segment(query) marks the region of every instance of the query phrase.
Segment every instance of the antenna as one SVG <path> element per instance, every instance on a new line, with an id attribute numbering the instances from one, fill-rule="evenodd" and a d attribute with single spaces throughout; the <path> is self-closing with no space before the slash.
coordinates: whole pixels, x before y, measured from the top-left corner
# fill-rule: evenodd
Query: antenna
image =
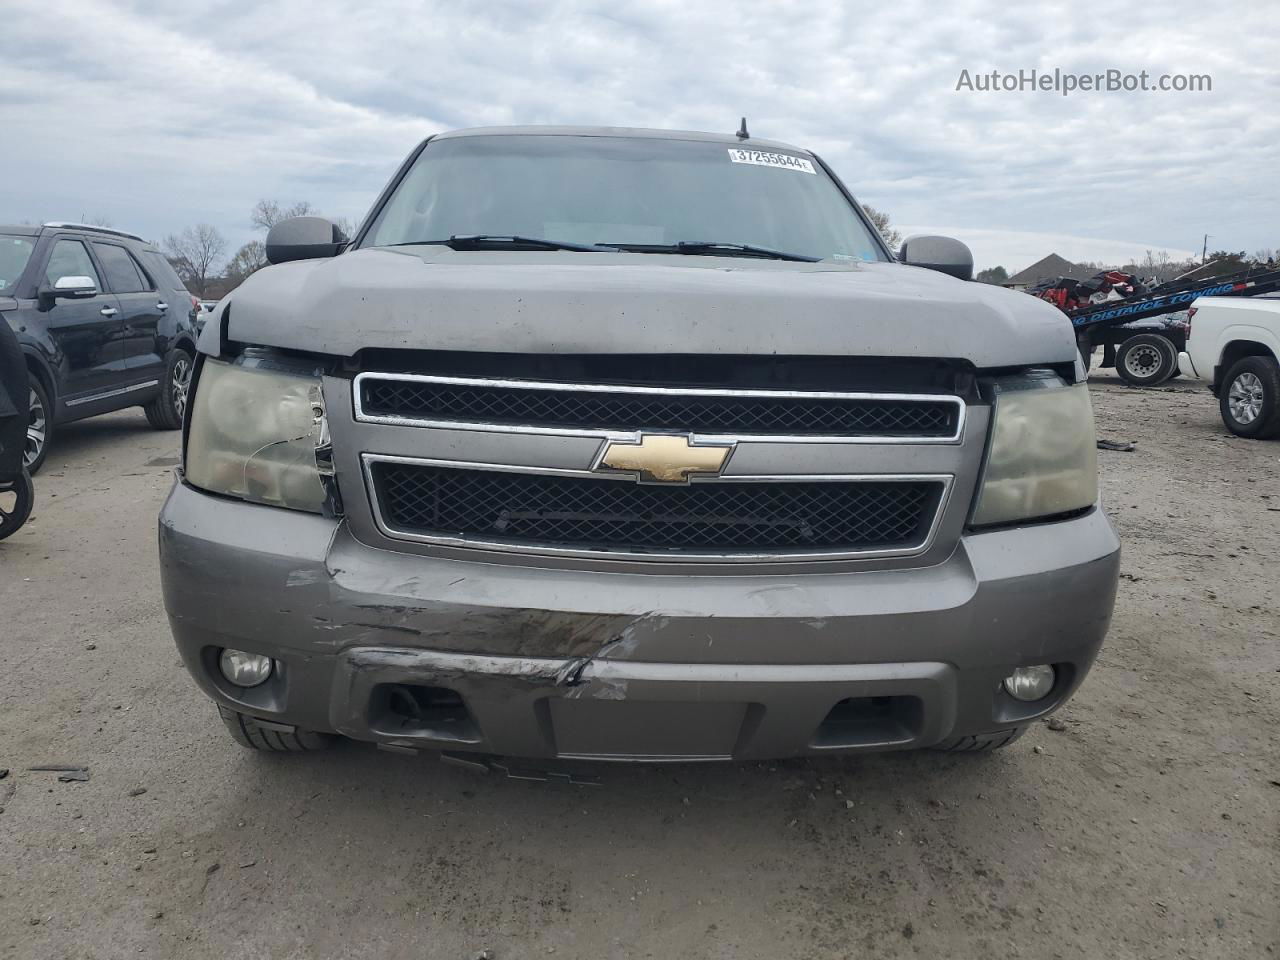
<path id="1" fill-rule="evenodd" d="M 747 140 L 750 136 L 747 129 L 747 124 L 745 116 L 741 118 L 741 125 L 739 129 L 736 133 L 737 138 L 741 140 Z"/>

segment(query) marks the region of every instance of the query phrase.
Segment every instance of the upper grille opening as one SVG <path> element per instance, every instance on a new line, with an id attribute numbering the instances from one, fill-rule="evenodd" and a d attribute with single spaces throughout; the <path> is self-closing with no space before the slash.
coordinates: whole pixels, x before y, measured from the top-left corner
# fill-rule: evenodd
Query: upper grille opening
<path id="1" fill-rule="evenodd" d="M 957 433 L 960 405 L 955 398 L 886 398 L 853 395 L 835 396 L 742 393 L 710 394 L 619 388 L 615 390 L 575 388 L 571 385 L 499 384 L 453 378 L 417 378 L 367 375 L 361 379 L 360 400 L 363 415 L 516 426 L 624 431 L 659 430 L 708 434 L 912 438 L 950 438 Z"/>
<path id="2" fill-rule="evenodd" d="M 966 361 L 901 357 L 756 355 L 744 354 L 515 354 L 451 351 L 366 349 L 358 355 L 359 371 L 384 371 L 475 379 L 597 384 L 629 384 L 670 388 L 693 387 L 869 393 L 956 395 L 976 400 L 973 366 Z"/>

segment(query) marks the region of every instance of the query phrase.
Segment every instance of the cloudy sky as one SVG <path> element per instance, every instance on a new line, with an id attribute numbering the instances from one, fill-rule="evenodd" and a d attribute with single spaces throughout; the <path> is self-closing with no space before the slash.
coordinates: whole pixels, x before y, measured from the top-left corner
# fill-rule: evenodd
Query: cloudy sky
<path id="1" fill-rule="evenodd" d="M 425 135 L 448 128 L 513 123 L 583 123 L 733 131 L 745 113 L 753 134 L 808 146 L 828 160 L 860 199 L 888 212 L 899 227 L 954 234 L 972 244 L 979 264 L 1022 268 L 1052 250 L 1074 259 L 1122 261 L 1150 249 L 1198 253 L 1206 232 L 1212 249 L 1280 248 L 1280 31 L 1254 2 L 1202 2 L 1119 4 L 842 3 L 837 0 L 683 0 L 448 3 L 206 0 L 147 2 L 3 0 L 5 48 L 0 57 L 0 222 L 98 217 L 156 239 L 199 221 L 217 225 L 233 247 L 253 237 L 248 214 L 256 199 L 307 200 L 326 213 L 359 220 L 401 158 Z M 1209 74 L 1212 92 L 957 92 L 961 73 L 1045 71 Z"/>

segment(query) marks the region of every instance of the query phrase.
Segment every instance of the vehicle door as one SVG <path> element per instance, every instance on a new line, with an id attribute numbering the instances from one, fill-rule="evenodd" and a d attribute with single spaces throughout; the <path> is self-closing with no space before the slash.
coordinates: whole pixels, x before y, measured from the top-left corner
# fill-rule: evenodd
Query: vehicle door
<path id="1" fill-rule="evenodd" d="M 69 403 L 90 398 L 118 386 L 125 371 L 120 342 L 122 325 L 117 298 L 104 287 L 100 271 L 83 240 L 66 236 L 54 238 L 48 248 L 39 295 L 40 309 L 46 313 L 49 333 L 57 353 L 56 361 L 61 371 L 60 400 Z M 59 280 L 66 286 L 74 277 L 92 280 L 94 293 L 72 298 L 58 295 Z"/>
<path id="2" fill-rule="evenodd" d="M 102 240 L 93 240 L 93 250 L 103 268 L 108 286 L 118 299 L 122 322 L 121 341 L 126 377 L 129 382 L 148 382 L 161 376 L 164 364 L 163 350 L 160 344 L 160 322 L 169 305 L 158 292 L 149 274 L 141 266 L 123 244 Z"/>

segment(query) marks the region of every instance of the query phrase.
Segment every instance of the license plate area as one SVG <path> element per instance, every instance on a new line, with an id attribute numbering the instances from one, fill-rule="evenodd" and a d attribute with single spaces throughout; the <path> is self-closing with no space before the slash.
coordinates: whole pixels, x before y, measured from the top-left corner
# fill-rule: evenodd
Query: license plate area
<path id="1" fill-rule="evenodd" d="M 548 700 L 558 756 L 565 758 L 647 760 L 723 760 L 732 758 L 747 714 L 747 704 L 728 702 L 676 702 L 565 698 L 552 698 Z"/>

